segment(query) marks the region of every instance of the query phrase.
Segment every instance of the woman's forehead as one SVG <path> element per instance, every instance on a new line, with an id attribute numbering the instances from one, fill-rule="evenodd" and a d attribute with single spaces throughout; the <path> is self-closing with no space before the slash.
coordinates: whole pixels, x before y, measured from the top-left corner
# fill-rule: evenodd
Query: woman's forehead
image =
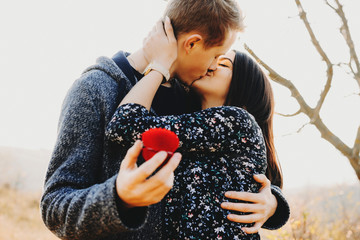
<path id="1" fill-rule="evenodd" d="M 224 55 L 221 55 L 219 58 L 219 60 L 223 59 L 227 59 L 231 61 L 233 64 L 235 57 L 235 53 L 234 51 L 230 51 L 228 52 Z"/>
<path id="2" fill-rule="evenodd" d="M 226 58 L 232 61 L 233 62 L 234 62 L 235 56 L 235 52 L 231 50 L 232 51 L 228 51 L 225 55 L 223 55 L 218 58 Z"/>

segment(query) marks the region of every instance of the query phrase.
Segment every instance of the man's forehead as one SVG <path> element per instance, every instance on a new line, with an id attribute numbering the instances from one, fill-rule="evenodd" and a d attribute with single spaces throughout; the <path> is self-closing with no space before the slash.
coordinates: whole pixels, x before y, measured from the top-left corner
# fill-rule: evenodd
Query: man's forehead
<path id="1" fill-rule="evenodd" d="M 229 50 L 229 49 L 231 46 L 232 45 L 228 46 L 223 46 L 225 45 L 221 46 L 221 48 L 217 49 L 216 53 L 216 57 L 219 57 L 226 54 Z"/>
<path id="2" fill-rule="evenodd" d="M 224 43 L 223 45 L 219 46 L 216 47 L 215 50 L 216 55 L 218 56 L 226 54 L 228 51 L 228 50 L 231 46 L 230 44 L 226 44 Z"/>
<path id="3" fill-rule="evenodd" d="M 223 46 L 226 50 L 225 51 L 226 53 L 229 49 L 234 43 L 238 34 L 238 33 L 239 32 L 235 31 L 230 30 L 227 35 L 224 41 Z"/>
<path id="4" fill-rule="evenodd" d="M 217 52 L 218 56 L 223 55 L 225 55 L 229 50 L 235 41 L 236 40 L 237 32 L 233 31 L 229 31 L 226 35 L 225 40 L 224 38 L 223 44 L 217 47 Z"/>

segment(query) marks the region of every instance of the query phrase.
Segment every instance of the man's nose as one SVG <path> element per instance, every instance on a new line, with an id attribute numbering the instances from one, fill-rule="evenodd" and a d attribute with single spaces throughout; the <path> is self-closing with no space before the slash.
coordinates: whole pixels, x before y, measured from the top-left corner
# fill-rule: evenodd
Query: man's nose
<path id="1" fill-rule="evenodd" d="M 206 74 L 206 76 L 210 76 L 209 77 L 213 76 L 214 71 L 210 70 L 208 70 Z"/>

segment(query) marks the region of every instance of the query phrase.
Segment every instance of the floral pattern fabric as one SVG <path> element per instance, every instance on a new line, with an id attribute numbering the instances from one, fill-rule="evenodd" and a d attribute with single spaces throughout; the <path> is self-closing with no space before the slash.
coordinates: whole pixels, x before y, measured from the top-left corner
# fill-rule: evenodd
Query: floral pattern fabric
<path id="1" fill-rule="evenodd" d="M 253 179 L 253 174 L 264 174 L 266 169 L 266 149 L 261 130 L 252 115 L 243 109 L 236 107 L 227 106 L 211 108 L 192 113 L 175 116 L 156 116 L 152 114 L 143 106 L 136 104 L 126 104 L 119 107 L 107 127 L 106 135 L 112 141 L 116 142 L 127 149 L 138 139 L 140 139 L 143 132 L 151 128 L 162 127 L 175 132 L 179 137 L 180 145 L 177 151 L 182 153 L 182 159 L 175 173 L 174 186 L 165 197 L 165 207 L 164 211 L 165 233 L 168 239 L 260 239 L 259 234 L 246 234 L 240 228 L 252 224 L 241 224 L 227 220 L 227 215 L 231 213 L 240 214 L 244 213 L 221 209 L 220 204 L 225 201 L 238 202 L 227 198 L 223 195 L 227 191 L 235 191 L 258 192 L 260 187 L 258 183 Z"/>

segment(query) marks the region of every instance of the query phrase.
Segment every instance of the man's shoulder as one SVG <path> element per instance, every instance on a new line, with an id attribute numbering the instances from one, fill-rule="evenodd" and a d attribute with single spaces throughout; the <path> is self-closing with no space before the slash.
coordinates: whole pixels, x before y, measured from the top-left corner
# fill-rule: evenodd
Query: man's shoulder
<path id="1" fill-rule="evenodd" d="M 118 83 L 110 76 L 106 73 L 100 70 L 93 69 L 93 70 L 83 73 L 77 80 L 75 80 L 70 89 L 70 92 L 86 93 L 90 93 L 93 95 L 103 95 L 105 96 L 115 91 L 116 92 L 118 88 Z"/>
<path id="2" fill-rule="evenodd" d="M 103 107 L 112 109 L 113 105 L 117 103 L 122 91 L 121 90 L 118 82 L 111 76 L 105 72 L 100 69 L 94 68 L 83 73 L 79 78 L 75 80 L 71 86 L 68 91 L 64 102 L 66 107 L 69 104 L 73 104 L 78 105 L 92 103 L 99 107 L 103 108 Z"/>
<path id="3" fill-rule="evenodd" d="M 89 67 L 82 73 L 81 78 L 84 82 L 92 83 L 93 82 L 98 82 L 102 85 L 113 84 L 117 82 L 120 82 L 122 78 L 123 80 L 124 75 L 122 71 L 111 58 L 106 57 L 102 56 L 102 57 L 97 58 L 96 63 L 93 65 Z M 108 81 L 98 81 L 103 79 Z"/>
<path id="4" fill-rule="evenodd" d="M 98 57 L 95 64 L 87 68 L 77 80 L 75 81 L 74 86 L 77 87 L 86 88 L 92 91 L 101 91 L 98 93 L 105 92 L 105 94 L 115 89 L 119 90 L 124 89 L 124 90 L 128 89 L 129 91 L 130 86 L 126 77 L 123 71 L 111 58 L 105 57 Z"/>

